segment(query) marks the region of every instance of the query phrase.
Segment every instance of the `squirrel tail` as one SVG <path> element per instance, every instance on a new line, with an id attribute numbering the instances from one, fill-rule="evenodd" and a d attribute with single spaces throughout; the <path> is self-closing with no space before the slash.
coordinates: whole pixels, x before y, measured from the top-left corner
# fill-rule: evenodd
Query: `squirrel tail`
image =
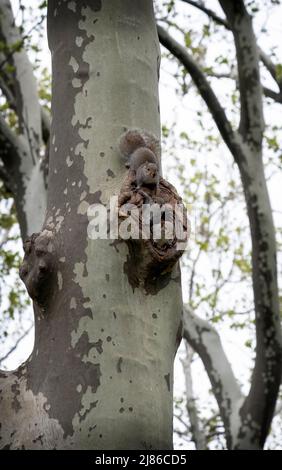
<path id="1" fill-rule="evenodd" d="M 133 152 L 139 148 L 146 148 L 152 151 L 156 157 L 159 162 L 160 158 L 160 145 L 159 141 L 156 136 L 149 132 L 145 130 L 141 129 L 130 129 L 121 135 L 119 142 L 119 150 L 122 155 L 128 163 Z"/>

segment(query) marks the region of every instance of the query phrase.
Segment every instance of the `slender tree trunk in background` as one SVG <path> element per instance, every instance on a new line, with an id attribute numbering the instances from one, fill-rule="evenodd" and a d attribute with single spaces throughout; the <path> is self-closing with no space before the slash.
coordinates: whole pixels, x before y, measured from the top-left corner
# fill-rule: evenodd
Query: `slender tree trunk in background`
<path id="1" fill-rule="evenodd" d="M 51 132 L 49 184 L 46 220 L 42 232 L 26 243 L 25 250 L 29 258 L 21 270 L 35 302 L 35 347 L 30 359 L 13 373 L 1 373 L 1 448 L 64 449 L 168 449 L 172 447 L 172 410 L 173 364 L 181 323 L 182 300 L 178 267 L 150 292 L 131 286 L 127 274 L 130 261 L 127 245 L 109 240 L 90 240 L 87 236 L 87 208 L 96 201 L 106 204 L 111 196 L 118 194 L 125 174 L 125 169 L 116 149 L 118 138 L 125 128 L 136 127 L 146 129 L 159 136 L 158 71 L 160 55 L 151 0 L 96 0 L 60 2 L 49 0 L 48 31 L 53 67 L 52 127 Z"/>
<path id="2" fill-rule="evenodd" d="M 252 19 L 247 10 L 244 0 L 218 0 L 226 16 L 223 21 L 197 1 L 197 7 L 222 24 L 226 25 L 233 35 L 236 52 L 240 98 L 240 122 L 238 130 L 234 129 L 203 71 L 184 46 L 179 43 L 162 27 L 158 26 L 160 41 L 182 64 L 191 76 L 214 119 L 222 138 L 232 154 L 239 168 L 249 221 L 252 245 L 252 267 L 256 336 L 256 355 L 249 393 L 245 398 L 236 384 L 234 375 L 226 359 L 215 330 L 206 322 L 196 316 L 187 307 L 184 321 L 185 325 L 184 336 L 190 344 L 200 356 L 208 373 L 225 427 L 226 440 L 228 449 L 263 449 L 272 421 L 281 382 L 282 364 L 282 342 L 277 275 L 277 264 L 275 230 L 262 159 L 264 127 L 262 92 L 259 65 L 259 56 L 274 78 L 276 74 L 274 65 L 257 46 L 252 24 Z M 195 2 L 187 1 L 191 5 L 195 6 Z"/>
<path id="3" fill-rule="evenodd" d="M 36 80 L 33 69 L 23 45 L 22 34 L 16 25 L 10 1 L 0 3 L 0 38 L 2 46 L 0 53 L 0 87 L 9 104 L 17 116 L 18 126 L 17 131 L 10 129 L 3 117 L 0 115 L 0 158 L 4 166 L 8 179 L 8 185 L 14 197 L 21 233 L 23 240 L 33 232 L 40 230 L 44 219 L 46 204 L 46 184 L 40 152 L 42 145 L 42 123 L 41 118 L 44 113 L 40 106 Z M 12 70 L 11 75 L 7 74 L 5 68 L 8 64 Z M 22 44 L 15 52 L 14 48 L 16 44 Z"/>

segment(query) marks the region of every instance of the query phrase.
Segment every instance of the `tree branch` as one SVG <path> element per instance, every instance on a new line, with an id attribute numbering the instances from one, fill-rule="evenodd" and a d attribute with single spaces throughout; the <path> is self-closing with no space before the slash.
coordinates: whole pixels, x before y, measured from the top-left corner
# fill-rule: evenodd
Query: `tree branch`
<path id="1" fill-rule="evenodd" d="M 184 337 L 190 345 L 199 355 L 204 365 L 212 386 L 214 395 L 215 395 L 225 427 L 226 433 L 226 437 L 228 448 L 232 448 L 232 437 L 236 431 L 234 430 L 239 407 L 242 405 L 243 397 L 240 388 L 236 380 L 229 362 L 224 351 L 218 334 L 214 328 L 206 321 L 200 318 L 192 312 L 187 305 L 184 310 Z"/>
<path id="2" fill-rule="evenodd" d="M 11 88 L 8 84 L 9 79 L 1 71 L 0 76 L 0 88 L 2 92 L 5 97 L 10 108 L 16 112 L 17 112 L 17 109 L 15 97 Z M 40 106 L 41 120 L 41 125 L 42 137 L 45 144 L 47 144 L 49 138 L 50 132 L 50 117 L 46 109 L 42 106 Z"/>
<path id="3" fill-rule="evenodd" d="M 266 98 L 267 97 L 273 99 L 274 101 L 278 103 L 282 103 L 282 93 L 280 92 L 276 92 L 273 90 L 267 87 L 263 86 L 263 92 Z M 207 71 L 207 76 L 215 78 L 220 79 L 224 78 L 232 80 L 238 81 L 238 78 L 236 74 L 232 73 L 219 73 L 211 71 Z"/>
<path id="4" fill-rule="evenodd" d="M 201 69 L 191 55 L 187 52 L 186 48 L 179 43 L 173 38 L 169 34 L 165 29 L 158 25 L 157 28 L 160 42 L 165 47 L 179 60 L 189 73 L 197 87 L 200 94 L 207 105 L 221 134 L 224 141 L 232 153 L 234 153 L 236 145 L 236 139 L 235 134 L 227 117 L 224 110 Z"/>
<path id="5" fill-rule="evenodd" d="M 15 91 L 15 98 L 17 113 L 19 119 L 20 131 L 26 138 L 29 144 L 30 150 L 29 154 L 32 158 L 34 163 L 39 157 L 39 152 L 42 136 L 41 131 L 40 108 L 38 97 L 36 81 L 33 72 L 32 66 L 25 51 L 22 46 L 23 39 L 15 23 L 10 1 L 7 1 L 0 5 L 0 36 L 6 46 L 7 51 L 13 51 L 12 54 L 7 52 L 6 59 L 14 68 L 14 74 L 13 79 Z"/>
<path id="6" fill-rule="evenodd" d="M 38 231 L 38 227 L 41 227 L 44 214 L 44 209 L 46 194 L 43 169 L 41 169 L 41 161 L 37 160 L 35 166 L 30 158 L 26 158 L 29 153 L 29 145 L 25 138 L 22 134 L 16 135 L 9 127 L 0 114 L 0 158 L 2 162 L 5 173 L 9 178 L 8 188 L 12 191 L 15 201 L 18 219 L 23 240 L 32 232 Z"/>
<path id="7" fill-rule="evenodd" d="M 0 144 L 1 142 L 0 151 L 0 157 L 3 162 L 5 166 L 5 170 L 9 172 L 9 168 L 11 168 L 14 164 L 16 159 L 19 158 L 19 150 L 25 143 L 24 139 L 20 136 L 18 136 L 13 132 L 4 119 L 0 114 Z"/>
<path id="8" fill-rule="evenodd" d="M 14 345 L 5 355 L 0 358 L 0 364 L 6 360 L 17 348 L 23 339 L 29 334 L 33 327 L 33 324 L 31 324 L 29 328 L 26 330 L 24 332 L 17 340 Z"/>
<path id="9" fill-rule="evenodd" d="M 275 64 L 273 63 L 268 54 L 267 54 L 258 46 L 259 55 L 260 59 L 271 75 L 277 84 L 280 90 L 280 94 L 273 92 L 267 88 L 264 88 L 264 92 L 266 96 L 271 98 L 278 103 L 282 103 L 282 80 L 278 78 Z M 182 0 L 183 2 L 192 6 L 196 8 L 201 11 L 214 21 L 217 24 L 225 27 L 226 29 L 231 30 L 230 26 L 227 20 L 217 15 L 214 11 L 210 9 L 205 7 L 202 3 L 196 1 L 190 0 Z"/>
<path id="10" fill-rule="evenodd" d="M 201 428 L 195 399 L 193 389 L 193 383 L 191 367 L 191 363 L 193 354 L 193 350 L 186 345 L 186 356 L 181 361 L 183 368 L 185 380 L 186 400 L 186 407 L 190 422 L 192 438 L 195 444 L 197 450 L 207 450 L 207 444 L 204 432 Z"/>
<path id="11" fill-rule="evenodd" d="M 2 72 L 0 72 L 0 88 L 7 101 L 12 110 L 16 111 L 16 106 L 15 99 L 12 92 L 11 88 L 8 84 L 9 79 L 8 78 L 6 74 Z"/>
<path id="12" fill-rule="evenodd" d="M 219 16 L 212 10 L 208 8 L 206 8 L 204 4 L 196 1 L 190 0 L 182 0 L 183 2 L 192 6 L 198 9 L 207 15 L 216 23 L 225 27 L 225 28 L 230 29 L 230 27 L 226 19 L 222 18 Z"/>
<path id="13" fill-rule="evenodd" d="M 281 77 L 279 80 L 277 73 L 277 70 L 275 65 L 267 54 L 259 47 L 258 49 L 259 51 L 260 58 L 262 62 L 273 78 L 277 84 L 281 92 L 282 92 L 282 81 Z"/>
<path id="14" fill-rule="evenodd" d="M 13 67 L 13 72 L 1 71 L 1 77 L 5 84 L 3 92 L 18 116 L 19 132 L 15 144 L 15 137 L 12 132 L 8 130 L 5 122 L 2 118 L 0 125 L 1 129 L 0 134 L 4 144 L 1 156 L 5 169 L 11 176 L 11 186 L 15 199 L 18 218 L 23 238 L 29 233 L 36 232 L 42 225 L 46 203 L 46 187 L 44 177 L 46 173 L 42 171 L 41 164 L 42 132 L 43 127 L 45 135 L 49 134 L 49 124 L 44 113 L 42 113 L 37 90 L 36 80 L 33 72 L 33 68 L 23 47 L 23 38 L 14 21 L 10 0 L 0 3 L 0 39 L 4 45 L 3 52 L 9 65 Z"/>
<path id="15" fill-rule="evenodd" d="M 266 88 L 264 85 L 263 90 L 265 97 L 271 98 L 273 100 L 278 103 L 282 104 L 282 92 L 278 93 L 272 90 L 267 87 Z"/>
<path id="16" fill-rule="evenodd" d="M 258 50 L 255 37 L 252 26 L 252 20 L 245 7 L 243 0 L 234 1 L 226 0 L 218 0 L 225 13 L 233 34 L 235 43 L 238 71 L 241 111 L 240 123 L 239 130 L 245 141 L 260 149 L 264 128 L 264 124 L 262 104 L 262 88 L 260 80 L 259 61 Z"/>

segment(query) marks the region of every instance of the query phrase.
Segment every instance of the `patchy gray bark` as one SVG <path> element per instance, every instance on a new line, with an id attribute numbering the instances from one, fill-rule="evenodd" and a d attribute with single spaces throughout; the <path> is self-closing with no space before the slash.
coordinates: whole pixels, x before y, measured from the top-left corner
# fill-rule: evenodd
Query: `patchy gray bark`
<path id="1" fill-rule="evenodd" d="M 119 194 L 125 174 L 125 169 L 116 149 L 119 136 L 128 128 L 145 128 L 159 137 L 158 68 L 160 57 L 152 1 L 122 0 L 97 0 L 58 2 L 50 0 L 48 10 L 48 34 L 53 66 L 52 125 L 51 131 L 47 215 L 41 232 L 32 236 L 25 244 L 25 260 L 21 269 L 21 275 L 34 302 L 35 318 L 35 347 L 29 360 L 13 373 L 1 374 L 1 444 L 2 448 L 57 449 L 168 449 L 172 447 L 172 411 L 173 361 L 181 334 L 181 314 L 182 306 L 179 267 L 163 276 L 162 281 L 150 292 L 132 285 L 127 274 L 129 251 L 125 242 L 109 240 L 90 240 L 87 236 L 87 208 L 96 201 L 106 205 L 110 197 Z"/>
<path id="2" fill-rule="evenodd" d="M 226 19 L 234 37 L 237 58 L 241 107 L 241 119 L 238 131 L 232 129 L 224 111 L 203 72 L 184 47 L 172 38 L 162 27 L 158 27 L 160 41 L 170 52 L 178 58 L 191 75 L 202 97 L 206 103 L 225 142 L 232 154 L 239 168 L 244 191 L 251 232 L 253 285 L 256 320 L 256 358 L 249 394 L 241 404 L 237 425 L 231 429 L 231 422 L 228 423 L 231 407 L 226 416 L 226 406 L 214 380 L 213 373 L 220 370 L 220 364 L 211 364 L 208 357 L 205 365 L 210 378 L 226 429 L 226 435 L 229 448 L 255 449 L 262 448 L 268 433 L 273 415 L 281 380 L 282 364 L 282 344 L 278 297 L 275 235 L 271 208 L 264 173 L 262 158 L 262 140 L 264 128 L 262 105 L 262 90 L 259 71 L 259 54 L 252 26 L 251 18 L 247 12 L 243 1 L 219 0 L 226 15 Z M 191 330 L 191 314 L 185 337 L 192 345 L 207 352 L 206 345 L 199 336 L 196 344 Z M 237 407 L 232 412 L 238 413 Z M 229 389 L 224 388 L 224 393 Z"/>

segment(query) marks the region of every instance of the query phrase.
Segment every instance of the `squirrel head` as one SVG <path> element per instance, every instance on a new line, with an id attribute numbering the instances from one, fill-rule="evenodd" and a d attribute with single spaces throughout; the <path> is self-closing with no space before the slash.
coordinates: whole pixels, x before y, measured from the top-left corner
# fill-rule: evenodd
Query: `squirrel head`
<path id="1" fill-rule="evenodd" d="M 155 163 L 147 162 L 137 168 L 136 173 L 136 181 L 138 186 L 147 185 L 157 185 L 159 182 L 159 172 L 158 165 Z"/>
<path id="2" fill-rule="evenodd" d="M 129 165 L 133 170 L 137 171 L 137 168 L 145 163 L 152 163 L 158 166 L 158 162 L 157 158 L 153 152 L 149 149 L 145 147 L 140 147 L 134 151 L 130 157 L 129 161 Z"/>

